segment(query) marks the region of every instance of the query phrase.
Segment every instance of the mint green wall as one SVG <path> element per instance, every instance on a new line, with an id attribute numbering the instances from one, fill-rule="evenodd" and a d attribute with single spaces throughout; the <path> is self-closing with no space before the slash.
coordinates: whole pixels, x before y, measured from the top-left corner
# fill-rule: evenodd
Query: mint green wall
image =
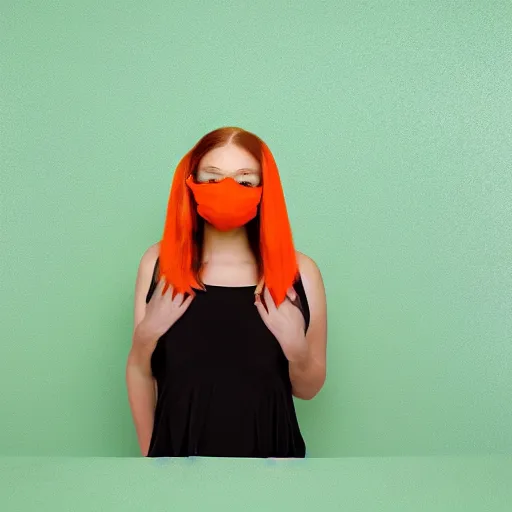
<path id="1" fill-rule="evenodd" d="M 329 321 L 328 381 L 316 400 L 296 404 L 311 456 L 509 452 L 512 448 L 512 229 L 512 94 L 512 7 L 508 1 L 429 2 L 290 2 L 265 0 L 256 2 L 2 2 L 1 255 L 0 455 L 134 455 L 138 453 L 125 391 L 124 366 L 131 335 L 133 288 L 138 263 L 143 251 L 160 237 L 172 173 L 180 157 L 208 130 L 233 123 L 258 133 L 271 146 L 281 171 L 298 248 L 315 259 L 323 271 L 328 295 Z"/>

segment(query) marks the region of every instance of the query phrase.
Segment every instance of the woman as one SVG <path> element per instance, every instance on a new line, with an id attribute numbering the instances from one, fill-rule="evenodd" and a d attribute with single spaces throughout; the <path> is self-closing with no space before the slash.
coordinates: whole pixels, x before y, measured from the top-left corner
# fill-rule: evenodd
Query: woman
<path id="1" fill-rule="evenodd" d="M 326 373 L 326 300 L 321 274 L 312 260 L 294 249 L 284 197 L 275 161 L 266 144 L 255 135 L 239 128 L 228 127 L 216 130 L 204 136 L 180 162 L 174 175 L 162 239 L 146 251 L 141 260 L 136 281 L 133 338 L 126 369 L 126 378 L 130 405 L 142 455 L 150 457 L 176 456 L 249 457 L 293 458 L 305 456 L 305 444 L 298 425 L 292 396 L 307 400 L 313 398 L 323 386 Z"/>

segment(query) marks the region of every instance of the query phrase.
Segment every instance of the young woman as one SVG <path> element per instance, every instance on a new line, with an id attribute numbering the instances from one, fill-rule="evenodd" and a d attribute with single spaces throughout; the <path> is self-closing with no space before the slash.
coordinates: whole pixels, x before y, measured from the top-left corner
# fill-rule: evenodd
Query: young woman
<path id="1" fill-rule="evenodd" d="M 326 375 L 326 298 L 320 270 L 310 258 L 295 251 L 278 170 L 269 148 L 255 135 L 239 128 L 227 127 L 208 133 L 181 160 L 175 172 L 161 241 L 151 246 L 142 257 L 136 279 L 133 340 L 126 367 L 126 379 L 130 406 L 142 455 L 150 457 L 183 456 L 294 458 L 305 456 L 306 448 L 296 417 L 292 396 L 307 400 L 313 398 L 323 386 Z"/>

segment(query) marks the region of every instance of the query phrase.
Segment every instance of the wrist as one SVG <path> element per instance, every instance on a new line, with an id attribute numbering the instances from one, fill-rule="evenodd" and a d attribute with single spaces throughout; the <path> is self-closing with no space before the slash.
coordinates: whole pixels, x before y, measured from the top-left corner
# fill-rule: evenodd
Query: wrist
<path id="1" fill-rule="evenodd" d="M 162 335 L 149 326 L 146 322 L 144 318 L 137 326 L 134 331 L 133 336 L 133 346 L 142 346 L 146 347 L 149 346 L 153 348 L 156 344 L 158 340 Z"/>
<path id="2" fill-rule="evenodd" d="M 309 345 L 304 335 L 303 340 L 298 345 L 297 349 L 289 360 L 289 364 L 301 371 L 305 371 L 308 367 L 310 363 L 311 358 Z"/>
<path id="3" fill-rule="evenodd" d="M 136 364 L 145 368 L 149 366 L 150 362 L 151 356 L 158 341 L 159 335 L 151 331 L 142 321 L 134 330 L 132 341 L 132 346 L 130 352 L 130 359 Z"/>

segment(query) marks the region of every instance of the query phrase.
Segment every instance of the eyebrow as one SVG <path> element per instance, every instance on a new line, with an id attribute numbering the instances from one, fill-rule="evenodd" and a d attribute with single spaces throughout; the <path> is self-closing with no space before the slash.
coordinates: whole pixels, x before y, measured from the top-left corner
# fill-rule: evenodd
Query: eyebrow
<path id="1" fill-rule="evenodd" d="M 248 168 L 241 168 L 236 171 L 236 172 L 243 171 L 248 171 L 254 173 L 260 173 L 262 172 L 258 169 Z M 206 166 L 199 169 L 197 170 L 214 170 L 218 171 L 222 170 L 218 168 L 210 165 L 211 166 Z"/>

